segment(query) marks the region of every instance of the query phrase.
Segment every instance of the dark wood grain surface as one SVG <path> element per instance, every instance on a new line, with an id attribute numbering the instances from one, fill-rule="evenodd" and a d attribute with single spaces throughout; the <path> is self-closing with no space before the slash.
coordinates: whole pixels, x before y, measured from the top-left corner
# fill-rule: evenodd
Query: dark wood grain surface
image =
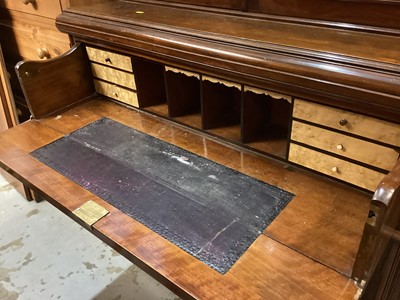
<path id="1" fill-rule="evenodd" d="M 63 113 L 60 117 L 53 116 L 37 121 L 33 120 L 0 135 L 0 166 L 10 171 L 46 197 L 50 202 L 83 226 L 70 212 L 91 198 L 109 210 L 110 214 L 95 224 L 92 232 L 181 296 L 203 299 L 221 298 L 230 299 L 287 299 L 291 297 L 310 299 L 353 299 L 357 289 L 352 280 L 348 277 L 351 271 L 369 207 L 370 196 L 346 186 L 297 169 L 289 170 L 282 163 L 250 153 L 232 146 L 223 145 L 213 140 L 155 117 L 100 99 L 88 102 Z M 29 152 L 98 119 L 105 116 L 217 162 L 294 193 L 296 197 L 225 275 L 221 275 L 152 231 L 33 158 Z"/>
<path id="2" fill-rule="evenodd" d="M 15 68 L 29 107 L 34 118 L 41 118 L 71 105 L 93 94 L 94 92 L 91 73 L 84 48 L 77 44 L 63 55 L 59 57 L 44 61 L 23 61 L 18 63 Z"/>
<path id="3" fill-rule="evenodd" d="M 221 12 L 209 12 L 199 9 L 191 9 L 123 1 L 102 1 L 95 5 L 77 6 L 66 11 L 57 18 L 57 25 L 60 30 L 74 35 L 76 40 L 123 52 L 169 65 L 232 81 L 351 110 L 392 121 L 398 122 L 400 114 L 400 85 L 398 81 L 398 68 L 400 53 L 398 34 L 378 34 L 380 31 L 366 30 L 353 25 L 348 28 L 334 25 L 311 24 L 251 16 L 247 17 Z"/>
<path id="4" fill-rule="evenodd" d="M 350 24 L 357 24 L 381 27 L 393 28 L 400 29 L 400 24 L 398 20 L 400 16 L 399 1 L 395 0 L 304 0 L 288 0 L 284 1 L 276 0 L 249 0 L 249 10 L 282 16 L 289 17 L 297 17 L 322 21 L 327 22 L 331 21 Z"/>
<path id="5" fill-rule="evenodd" d="M 265 47 L 269 44 L 273 44 L 306 50 L 325 52 L 357 58 L 366 59 L 383 63 L 400 63 L 399 53 L 400 49 L 393 47 L 393 43 L 399 42 L 400 38 L 395 36 L 377 34 L 343 29 L 305 25 L 296 23 L 264 19 L 249 18 L 219 13 L 212 14 L 200 10 L 177 8 L 137 2 L 117 1 L 104 1 L 100 3 L 85 6 L 73 7 L 70 11 L 111 20 L 119 19 L 127 23 L 149 26 L 156 29 L 180 33 L 186 35 L 205 37 L 209 39 L 222 40 L 260 47 Z M 375 56 L 376 52 L 382 52 L 381 56 Z M 190 18 L 187 17 L 190 12 Z"/>

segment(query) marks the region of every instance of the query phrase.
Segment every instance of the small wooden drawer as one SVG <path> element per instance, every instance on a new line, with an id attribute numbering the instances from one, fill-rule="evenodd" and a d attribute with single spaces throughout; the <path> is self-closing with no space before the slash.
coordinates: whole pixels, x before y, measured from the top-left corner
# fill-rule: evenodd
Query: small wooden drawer
<path id="1" fill-rule="evenodd" d="M 374 191 L 379 183 L 384 178 L 385 174 L 333 157 L 295 144 L 291 143 L 289 153 L 289 161 L 306 167 L 338 179 L 342 180 L 371 191 Z"/>
<path id="2" fill-rule="evenodd" d="M 111 52 L 97 49 L 93 48 L 87 46 L 86 48 L 88 56 L 90 60 L 96 62 L 106 65 L 110 66 L 130 72 L 133 72 L 131 58 L 127 56 L 118 54 Z"/>
<path id="3" fill-rule="evenodd" d="M 135 78 L 133 73 L 129 73 L 111 68 L 95 63 L 91 63 L 91 67 L 93 76 L 100 79 L 107 81 L 132 89 L 136 90 Z"/>
<path id="4" fill-rule="evenodd" d="M 332 128 L 364 137 L 377 141 L 400 147 L 400 125 L 366 116 L 353 113 L 347 111 L 326 106 L 298 99 L 296 99 L 294 104 L 293 117 Z"/>
<path id="5" fill-rule="evenodd" d="M 333 153 L 377 167 L 386 170 L 391 170 L 398 158 L 399 154 L 393 149 L 355 138 L 300 122 L 296 121 L 293 121 L 291 139 L 295 141 Z"/>
<path id="6" fill-rule="evenodd" d="M 113 84 L 97 80 L 94 80 L 95 90 L 99 93 L 111 98 L 127 104 L 136 107 L 138 107 L 138 101 L 137 94 L 134 92 L 115 85 Z"/>
<path id="7" fill-rule="evenodd" d="M 24 4 L 22 0 L 5 0 L 0 2 L 0 6 L 9 10 L 13 10 L 49 18 L 54 19 L 61 13 L 61 7 L 59 1 L 39 0 L 35 0 L 31 3 Z"/>

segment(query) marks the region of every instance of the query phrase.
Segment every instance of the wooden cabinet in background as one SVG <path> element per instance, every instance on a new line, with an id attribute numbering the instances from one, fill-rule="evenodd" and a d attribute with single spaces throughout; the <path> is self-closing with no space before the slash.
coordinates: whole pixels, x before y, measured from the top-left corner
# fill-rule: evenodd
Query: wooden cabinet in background
<path id="1" fill-rule="evenodd" d="M 20 121 L 26 121 L 30 116 L 30 112 L 27 105 L 14 70 L 16 63 L 21 60 L 30 60 L 47 59 L 56 57 L 68 50 L 70 45 L 69 36 L 58 31 L 55 25 L 55 17 L 61 13 L 61 3 L 57 0 L 34 0 L 30 1 L 14 0 L 6 0 L 0 2 L 0 42 L 2 45 L 3 53 L 7 70 L 11 77 L 10 79 L 18 116 Z"/>
<path id="2" fill-rule="evenodd" d="M 18 123 L 16 114 L 15 113 L 15 108 L 7 71 L 6 70 L 4 60 L 2 53 L 1 44 L 0 47 L 0 131 L 5 130 L 14 126 Z"/>

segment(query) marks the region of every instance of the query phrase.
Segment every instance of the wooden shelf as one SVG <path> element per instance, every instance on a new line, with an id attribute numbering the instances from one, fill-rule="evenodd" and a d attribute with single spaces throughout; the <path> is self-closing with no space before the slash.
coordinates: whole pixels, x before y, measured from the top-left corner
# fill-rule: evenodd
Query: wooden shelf
<path id="1" fill-rule="evenodd" d="M 206 130 L 209 132 L 229 140 L 240 141 L 241 139 L 241 133 L 240 135 L 241 130 L 240 125 L 232 125 L 230 126 L 220 127 L 212 129 Z"/>
<path id="2" fill-rule="evenodd" d="M 195 128 L 201 129 L 202 127 L 202 120 L 201 113 L 196 113 L 198 114 L 194 114 L 186 115 L 182 116 L 173 118 L 175 121 L 188 125 Z"/>
<path id="3" fill-rule="evenodd" d="M 148 111 L 161 116 L 166 117 L 168 116 L 168 106 L 166 103 L 162 104 L 161 104 L 149 106 L 143 109 L 146 111 Z"/>
<path id="4" fill-rule="evenodd" d="M 286 159 L 287 155 L 288 142 L 287 135 L 287 128 L 275 126 L 271 126 L 271 127 L 267 133 L 266 131 L 263 135 L 259 135 L 257 139 L 254 139 L 250 142 L 244 144 L 248 146 L 271 155 Z"/>

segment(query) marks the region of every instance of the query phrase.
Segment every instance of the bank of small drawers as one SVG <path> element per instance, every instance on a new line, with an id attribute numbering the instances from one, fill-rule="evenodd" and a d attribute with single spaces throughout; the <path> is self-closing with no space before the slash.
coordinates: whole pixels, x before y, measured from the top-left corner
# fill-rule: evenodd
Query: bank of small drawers
<path id="1" fill-rule="evenodd" d="M 290 161 L 344 181 L 348 182 L 373 192 L 380 181 L 384 176 L 385 172 L 392 168 L 399 156 L 397 150 L 400 146 L 400 126 L 396 124 L 334 108 L 302 100 L 296 99 L 294 104 L 292 129 L 289 156 Z"/>
<path id="2" fill-rule="evenodd" d="M 139 106 L 137 97 L 135 79 L 132 66 L 131 57 L 90 47 L 86 47 L 87 52 L 91 67 L 96 91 L 101 94 L 116 100 L 135 107 Z"/>

